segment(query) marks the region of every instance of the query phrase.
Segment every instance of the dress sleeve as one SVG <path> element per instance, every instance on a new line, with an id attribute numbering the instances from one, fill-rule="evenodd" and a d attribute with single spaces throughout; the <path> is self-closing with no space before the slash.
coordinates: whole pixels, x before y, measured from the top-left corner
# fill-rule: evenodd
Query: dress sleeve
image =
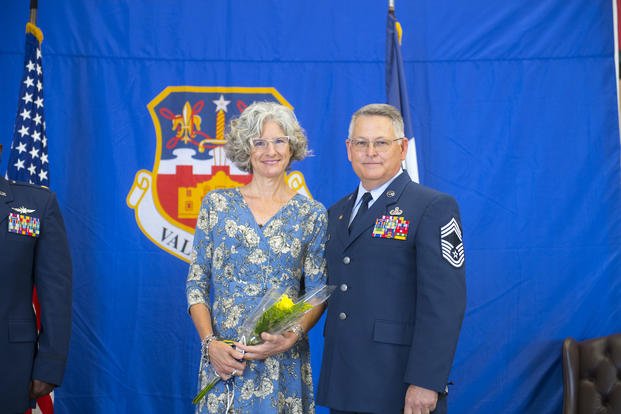
<path id="1" fill-rule="evenodd" d="M 193 242 L 193 246 L 190 258 L 190 264 L 186 282 L 186 293 L 188 309 L 193 305 L 199 303 L 203 303 L 209 307 L 209 294 L 210 284 L 211 264 L 213 249 L 213 241 L 211 236 L 212 220 L 213 213 L 210 209 L 208 194 L 203 200 L 197 221 Z"/>
<path id="2" fill-rule="evenodd" d="M 304 271 L 304 278 L 305 288 L 307 292 L 325 285 L 327 280 L 325 251 L 325 247 L 327 230 L 327 216 L 325 208 L 321 207 L 316 213 L 310 216 L 310 222 L 304 224 L 313 227 L 311 238 L 307 247 L 303 261 Z"/>

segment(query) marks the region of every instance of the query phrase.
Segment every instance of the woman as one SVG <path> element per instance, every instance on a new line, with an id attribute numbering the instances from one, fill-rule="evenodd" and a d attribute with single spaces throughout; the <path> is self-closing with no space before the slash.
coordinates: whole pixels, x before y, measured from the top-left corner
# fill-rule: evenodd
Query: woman
<path id="1" fill-rule="evenodd" d="M 210 361 L 200 374 L 201 389 L 207 378 L 214 371 L 224 380 L 234 376 L 234 383 L 228 390 L 224 381 L 220 381 L 197 408 L 200 413 L 222 413 L 230 406 L 233 413 L 314 413 L 314 403 L 308 341 L 304 334 L 315 325 L 323 310 L 323 305 L 311 310 L 291 331 L 276 335 L 262 334 L 263 343 L 252 347 L 236 343 L 237 350 L 220 339 L 238 339 L 240 325 L 272 286 L 288 288 L 298 294 L 303 289 L 310 291 L 326 283 L 324 250 L 326 227 L 326 210 L 321 204 L 295 192 L 285 183 L 285 173 L 293 161 L 303 159 L 307 154 L 307 139 L 292 111 L 281 105 L 269 102 L 258 102 L 247 107 L 240 117 L 231 121 L 227 135 L 226 154 L 239 168 L 253 174 L 252 182 L 240 188 L 217 190 L 208 193 L 204 199 L 197 223 L 191 262 L 186 287 L 189 311 Z"/>

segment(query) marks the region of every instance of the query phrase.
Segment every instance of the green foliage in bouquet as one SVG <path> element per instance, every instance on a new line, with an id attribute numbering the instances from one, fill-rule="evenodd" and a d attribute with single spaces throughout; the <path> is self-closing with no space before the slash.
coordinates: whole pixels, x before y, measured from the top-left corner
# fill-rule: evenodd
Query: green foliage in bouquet
<path id="1" fill-rule="evenodd" d="M 302 301 L 295 304 L 287 294 L 283 294 L 276 302 L 263 313 L 257 322 L 253 331 L 253 335 L 248 345 L 254 345 L 261 342 L 260 335 L 263 332 L 274 332 L 287 326 L 296 321 L 308 311 L 313 308 L 313 305 Z"/>

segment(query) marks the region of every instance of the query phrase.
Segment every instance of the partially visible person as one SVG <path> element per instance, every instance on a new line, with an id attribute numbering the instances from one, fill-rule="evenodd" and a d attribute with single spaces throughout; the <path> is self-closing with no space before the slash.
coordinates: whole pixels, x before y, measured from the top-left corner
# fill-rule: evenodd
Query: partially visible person
<path id="1" fill-rule="evenodd" d="M 397 413 L 414 414 L 445 413 L 447 384 L 466 304 L 465 273 L 461 225 L 458 206 L 452 197 L 412 182 L 407 172 L 400 168 L 407 152 L 408 140 L 404 138 L 403 120 L 397 108 L 383 104 L 372 104 L 360 108 L 352 117 L 346 142 L 348 158 L 360 182 L 356 190 L 339 201 L 329 209 L 326 254 L 328 266 L 328 283 L 339 286 L 329 300 L 326 321 L 324 351 L 318 391 L 318 403 L 331 408 L 331 413 Z"/>
<path id="2" fill-rule="evenodd" d="M 232 399 L 231 413 L 314 413 L 314 401 L 308 340 L 305 334 L 315 325 L 325 307 L 319 306 L 308 313 L 291 331 L 276 335 L 262 333 L 263 343 L 254 347 L 236 343 L 237 350 L 224 343 L 222 339 L 238 340 L 243 319 L 253 310 L 268 290 L 274 286 L 289 288 L 296 295 L 325 285 L 326 278 L 324 250 L 327 221 L 325 208 L 318 202 L 296 193 L 286 183 L 285 174 L 293 161 L 303 159 L 307 154 L 307 139 L 293 112 L 284 106 L 269 102 L 258 102 L 247 107 L 239 118 L 232 120 L 226 134 L 226 154 L 239 168 L 253 174 L 251 182 L 243 187 L 211 191 L 204 198 L 197 222 L 186 289 L 189 311 L 209 359 L 209 364 L 200 374 L 200 389 L 204 386 L 207 377 L 214 371 L 225 380 L 235 376 L 234 383 L 228 390 L 224 381 L 220 381 L 197 408 L 199 413 L 224 413 L 228 407 L 227 397 Z"/>
<path id="3" fill-rule="evenodd" d="M 0 378 L 0 413 L 23 413 L 29 408 L 34 408 L 36 399 L 49 393 L 62 382 L 68 352 L 71 324 L 72 296 L 72 268 L 64 224 L 55 195 L 47 188 L 8 180 L 0 176 L 0 364 L 2 371 Z M 36 287 L 41 310 L 41 330 L 37 332 L 36 318 L 33 309 L 33 287 Z"/>

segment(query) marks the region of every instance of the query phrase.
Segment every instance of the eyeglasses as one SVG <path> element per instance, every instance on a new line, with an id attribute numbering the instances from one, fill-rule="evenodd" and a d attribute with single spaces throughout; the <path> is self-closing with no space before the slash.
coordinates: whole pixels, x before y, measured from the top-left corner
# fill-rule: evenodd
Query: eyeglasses
<path id="1" fill-rule="evenodd" d="M 371 145 L 374 148 L 376 152 L 381 153 L 387 152 L 393 142 L 398 141 L 405 138 L 401 137 L 401 138 L 390 139 L 386 138 L 379 138 L 373 141 L 365 139 L 357 138 L 353 138 L 347 139 L 351 146 L 354 150 L 360 152 L 364 152 L 368 150 Z"/>
<path id="2" fill-rule="evenodd" d="M 281 137 L 275 137 L 270 139 L 264 138 L 256 138 L 251 140 L 252 147 L 255 149 L 260 151 L 267 150 L 270 143 L 272 143 L 275 149 L 280 150 L 285 149 L 288 144 L 289 144 L 290 140 L 290 136 L 283 136 Z"/>

